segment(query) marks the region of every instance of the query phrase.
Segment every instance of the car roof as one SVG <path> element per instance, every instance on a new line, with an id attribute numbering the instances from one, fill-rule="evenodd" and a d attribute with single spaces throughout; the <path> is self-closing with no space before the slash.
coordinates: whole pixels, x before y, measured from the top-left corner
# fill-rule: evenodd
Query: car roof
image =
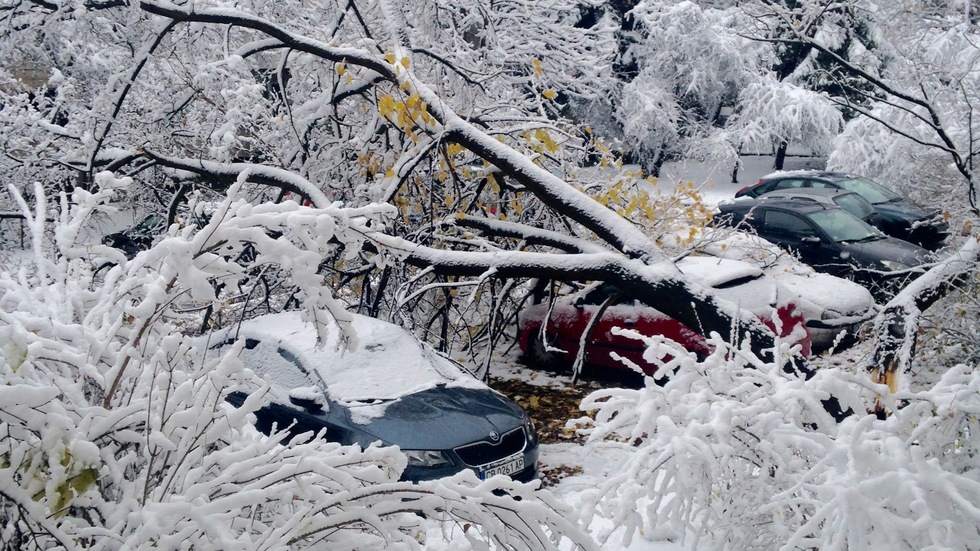
<path id="1" fill-rule="evenodd" d="M 861 196 L 855 192 L 836 188 L 798 188 L 778 190 L 772 191 L 759 195 L 757 199 L 773 199 L 780 195 L 791 197 L 808 198 L 813 198 L 814 200 L 825 199 L 832 202 L 833 197 L 844 195 L 855 195 L 859 197 Z"/>
<path id="2" fill-rule="evenodd" d="M 691 255 L 678 260 L 676 264 L 680 271 L 704 287 L 715 288 L 736 280 L 747 278 L 755 278 L 763 275 L 763 271 L 757 266 L 738 260 L 721 258 L 710 256 L 695 256 Z"/>
<path id="3" fill-rule="evenodd" d="M 349 350 L 344 344 L 338 323 L 328 314 L 324 313 L 320 322 L 325 325 L 325 337 L 322 346 L 317 347 L 317 331 L 313 324 L 304 320 L 300 311 L 265 315 L 242 322 L 238 328 L 230 328 L 227 333 L 229 338 L 253 339 L 272 349 L 272 345 L 286 350 L 300 360 L 306 368 L 315 370 L 326 387 L 325 391 L 334 401 L 351 402 L 370 400 L 392 400 L 442 384 L 478 388 L 485 388 L 483 384 L 422 344 L 412 335 L 399 326 L 369 317 L 352 313 L 351 327 L 356 341 Z"/>
<path id="4" fill-rule="evenodd" d="M 803 214 L 834 209 L 840 209 L 839 206 L 812 201 L 800 201 L 791 199 L 777 198 L 769 198 L 765 199 L 755 198 L 741 198 L 740 200 L 719 203 L 718 207 L 722 212 L 731 211 L 741 211 L 745 212 L 757 208 L 774 208 L 788 210 Z"/>
<path id="5" fill-rule="evenodd" d="M 823 170 L 800 170 L 796 171 L 779 171 L 771 173 L 761 178 L 760 182 L 776 179 L 780 179 L 792 177 L 804 177 L 822 179 L 830 181 L 837 181 L 849 179 L 855 177 L 847 173 Z"/>

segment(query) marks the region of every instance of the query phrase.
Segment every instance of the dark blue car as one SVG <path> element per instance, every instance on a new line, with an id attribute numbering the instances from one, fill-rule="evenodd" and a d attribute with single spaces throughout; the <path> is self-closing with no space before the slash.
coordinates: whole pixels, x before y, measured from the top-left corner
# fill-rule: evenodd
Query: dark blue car
<path id="1" fill-rule="evenodd" d="M 312 324 L 304 322 L 297 311 L 257 317 L 225 331 L 211 350 L 223 348 L 242 338 L 245 344 L 240 356 L 245 365 L 272 385 L 266 405 L 257 412 L 257 428 L 266 434 L 286 428 L 295 435 L 325 430 L 325 439 L 347 445 L 367 446 L 375 442 L 398 446 L 408 459 L 408 465 L 402 475 L 402 480 L 419 481 L 443 477 L 468 469 L 484 479 L 500 473 L 525 482 L 537 478 L 538 440 L 531 420 L 521 407 L 489 387 L 397 326 L 354 313 L 352 325 L 357 341 L 353 348 L 344 351 L 337 324 L 331 319 L 323 328 L 325 340 L 321 349 L 316 347 L 317 333 Z M 229 402 L 240 406 L 247 394 L 239 391 L 229 397 Z"/>

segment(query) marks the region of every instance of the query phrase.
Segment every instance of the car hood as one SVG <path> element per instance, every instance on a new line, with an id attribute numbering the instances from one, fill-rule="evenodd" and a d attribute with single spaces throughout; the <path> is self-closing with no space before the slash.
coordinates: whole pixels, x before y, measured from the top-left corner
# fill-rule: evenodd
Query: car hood
<path id="1" fill-rule="evenodd" d="M 875 209 L 880 213 L 902 218 L 911 221 L 915 221 L 929 219 L 936 217 L 940 211 L 933 209 L 926 209 L 906 199 L 874 204 Z"/>
<path id="2" fill-rule="evenodd" d="M 887 237 L 879 240 L 857 243 L 840 243 L 842 250 L 848 252 L 853 259 L 863 264 L 874 265 L 885 260 L 897 261 L 912 267 L 927 263 L 931 260 L 930 253 L 917 245 L 895 238 Z"/>
<path id="3" fill-rule="evenodd" d="M 876 312 L 874 299 L 870 291 L 855 282 L 824 273 L 793 274 L 788 273 L 774 276 L 780 283 L 798 297 L 798 303 L 806 320 L 822 320 L 826 311 L 833 311 L 842 316 L 864 318 L 869 317 Z"/>
<path id="4" fill-rule="evenodd" d="M 389 403 L 374 405 L 355 405 L 346 407 L 351 427 L 361 433 L 353 439 L 362 445 L 367 445 L 377 440 L 406 449 L 445 450 L 476 441 L 485 440 L 493 431 L 501 435 L 524 424 L 525 413 L 512 402 L 490 389 L 479 389 L 441 385 L 436 387 L 402 397 Z M 372 417 L 373 413 L 368 409 L 384 407 L 384 417 Z"/>

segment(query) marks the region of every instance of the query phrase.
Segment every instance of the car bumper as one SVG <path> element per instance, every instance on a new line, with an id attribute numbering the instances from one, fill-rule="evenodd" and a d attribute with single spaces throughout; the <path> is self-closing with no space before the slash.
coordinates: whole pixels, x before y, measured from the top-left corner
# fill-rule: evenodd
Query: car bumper
<path id="1" fill-rule="evenodd" d="M 838 349 L 852 345 L 858 340 L 862 327 L 874 318 L 876 312 L 872 310 L 862 315 L 851 316 L 828 320 L 811 319 L 806 321 L 806 326 L 810 336 L 813 350 L 817 352 L 823 351 L 833 347 Z"/>
<path id="2" fill-rule="evenodd" d="M 481 474 L 481 467 L 473 467 L 462 462 L 457 458 L 453 458 L 457 463 L 434 468 L 430 467 L 406 467 L 401 476 L 401 480 L 415 482 L 438 479 L 454 475 L 464 470 L 473 470 L 479 478 Z M 539 477 L 538 464 L 539 451 L 538 445 L 529 446 L 523 450 L 524 468 L 517 472 L 510 474 L 510 478 L 522 482 L 529 482 Z"/>

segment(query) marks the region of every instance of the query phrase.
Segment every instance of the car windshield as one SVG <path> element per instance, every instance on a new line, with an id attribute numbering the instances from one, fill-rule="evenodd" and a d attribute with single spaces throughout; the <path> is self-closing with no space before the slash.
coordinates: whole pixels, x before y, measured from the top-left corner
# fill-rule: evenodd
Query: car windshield
<path id="1" fill-rule="evenodd" d="M 143 219 L 134 229 L 136 232 L 145 233 L 156 229 L 156 228 L 164 223 L 164 218 L 161 216 L 156 214 L 152 214 Z"/>
<path id="2" fill-rule="evenodd" d="M 882 238 L 883 234 L 879 231 L 850 213 L 842 209 L 829 209 L 809 214 L 810 219 L 832 238 L 836 242 L 873 240 Z"/>
<path id="3" fill-rule="evenodd" d="M 901 196 L 877 183 L 865 178 L 856 177 L 836 182 L 841 189 L 857 193 L 873 204 L 880 204 L 900 200 Z"/>
<path id="4" fill-rule="evenodd" d="M 860 218 L 865 219 L 874 212 L 874 207 L 865 199 L 862 196 L 855 193 L 847 193 L 845 194 L 837 195 L 834 200 L 836 204 Z"/>

